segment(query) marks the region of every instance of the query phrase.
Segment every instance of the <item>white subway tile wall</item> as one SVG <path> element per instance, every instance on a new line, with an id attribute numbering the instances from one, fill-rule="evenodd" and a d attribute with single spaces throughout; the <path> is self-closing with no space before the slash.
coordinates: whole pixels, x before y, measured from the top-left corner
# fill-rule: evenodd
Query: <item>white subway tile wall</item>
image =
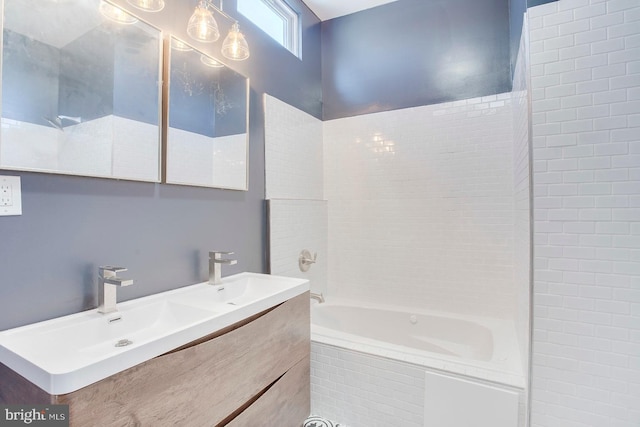
<path id="1" fill-rule="evenodd" d="M 247 189 L 247 133 L 211 138 L 213 137 L 175 128 L 168 128 L 167 157 L 167 181 L 173 183 L 184 183 L 203 186 L 210 186 L 243 190 Z"/>
<path id="2" fill-rule="evenodd" d="M 328 232 L 327 201 L 289 200 L 269 200 L 269 254 L 270 274 L 309 279 L 312 292 L 320 293 L 326 293 L 327 259 L 327 240 Z M 307 272 L 303 272 L 299 269 L 298 260 L 302 249 L 310 250 L 312 256 L 317 253 L 316 263 L 312 265 Z"/>
<path id="3" fill-rule="evenodd" d="M 3 142 L 0 148 L 0 156 L 3 165 L 23 169 L 32 169 L 82 175 L 113 177 L 137 180 L 159 181 L 159 160 L 160 152 L 157 126 L 132 120 L 117 116 L 111 115 L 101 118 L 67 126 L 64 133 L 52 127 L 36 125 L 31 123 L 2 118 L 2 134 Z M 42 140 L 51 141 L 51 144 L 41 144 Z M 89 139 L 92 143 L 86 144 Z"/>
<path id="4" fill-rule="evenodd" d="M 160 172 L 159 168 L 161 152 L 159 147 L 158 128 L 153 125 L 114 115 L 110 126 L 113 133 L 112 154 L 112 176 L 137 180 L 160 181 Z M 88 132 L 87 140 L 94 141 L 96 133 Z M 92 156 L 90 163 L 95 162 L 96 158 Z"/>
<path id="5" fill-rule="evenodd" d="M 506 94 L 340 119 L 324 122 L 325 158 L 325 194 L 329 202 L 329 294 L 364 301 L 383 301 L 400 305 L 515 319 L 518 287 L 514 282 L 514 164 L 511 94 Z"/>
<path id="6" fill-rule="evenodd" d="M 265 95 L 265 142 L 266 164 L 266 190 L 269 206 L 269 265 L 271 274 L 309 279 L 312 292 L 326 292 L 328 260 L 328 235 L 327 202 L 323 200 L 323 145 L 322 121 L 269 95 Z M 306 273 L 299 270 L 298 259 L 303 248 L 309 250 L 312 255 L 317 254 L 316 262 Z"/>
<path id="7" fill-rule="evenodd" d="M 395 426 L 410 427 L 422 427 L 424 418 L 425 379 L 424 368 L 405 363 L 343 349 L 320 343 L 311 342 L 311 412 L 348 426 L 385 427 Z"/>
<path id="8" fill-rule="evenodd" d="M 265 94 L 264 98 L 265 108 L 265 163 L 266 199 L 286 199 L 323 200 L 323 128 L 322 121 L 271 96 Z"/>
<path id="9" fill-rule="evenodd" d="M 533 133 L 534 233 L 534 318 L 532 396 L 532 427 L 640 427 L 640 0 L 561 0 L 529 9 Z"/>

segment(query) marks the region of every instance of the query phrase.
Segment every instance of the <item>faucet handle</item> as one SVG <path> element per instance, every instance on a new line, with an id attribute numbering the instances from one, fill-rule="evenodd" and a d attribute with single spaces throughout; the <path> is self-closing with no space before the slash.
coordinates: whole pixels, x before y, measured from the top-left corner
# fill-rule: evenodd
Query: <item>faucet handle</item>
<path id="1" fill-rule="evenodd" d="M 232 265 L 233 265 L 237 264 L 237 260 L 230 259 L 226 259 L 222 258 L 222 255 L 231 255 L 235 253 L 233 252 L 219 251 L 209 251 L 210 261 L 217 263 Z"/>
<path id="2" fill-rule="evenodd" d="M 99 269 L 101 272 L 106 271 L 117 273 L 125 271 L 127 271 L 127 268 L 123 267 L 118 267 L 112 266 L 106 265 L 108 266 L 100 266 Z"/>
<path id="3" fill-rule="evenodd" d="M 209 257 L 213 259 L 218 258 L 219 258 L 219 255 L 233 255 L 234 253 L 235 252 L 221 251 L 210 251 L 209 253 Z"/>
<path id="4" fill-rule="evenodd" d="M 105 283 L 122 287 L 133 285 L 133 279 L 126 279 L 118 277 L 114 277 L 106 279 L 105 278 Z"/>
<path id="5" fill-rule="evenodd" d="M 298 261 L 300 271 L 306 272 L 310 269 L 311 265 L 317 263 L 317 251 L 312 258 L 310 253 L 307 249 L 303 249 L 300 253 Z"/>

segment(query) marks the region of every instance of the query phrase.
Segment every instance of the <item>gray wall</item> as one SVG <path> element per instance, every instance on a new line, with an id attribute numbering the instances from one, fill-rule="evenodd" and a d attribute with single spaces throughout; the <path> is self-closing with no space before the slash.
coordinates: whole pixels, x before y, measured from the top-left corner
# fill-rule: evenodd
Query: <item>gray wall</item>
<path id="1" fill-rule="evenodd" d="M 52 118 L 58 115 L 58 104 L 60 56 L 60 51 L 57 49 L 9 30 L 3 30 L 3 50 L 4 54 L 2 63 L 5 70 L 2 75 L 2 115 L 6 118 L 48 126 L 45 118 Z M 26 51 L 30 51 L 32 55 L 22 55 Z"/>
<path id="2" fill-rule="evenodd" d="M 114 35 L 98 26 L 60 49 L 59 102 L 59 114 L 82 118 L 84 122 L 114 114 L 120 115 L 116 110 L 114 104 L 116 88 L 114 71 L 118 68 L 127 68 L 127 63 L 120 60 L 116 61 L 116 45 Z M 149 107 L 157 109 L 157 101 Z M 142 92 L 137 88 L 128 91 Z M 28 80 L 22 84 L 29 85 Z"/>
<path id="3" fill-rule="evenodd" d="M 60 49 L 34 40 L 7 29 L 3 30 L 3 93 L 2 104 L 4 117 L 48 126 L 45 118 L 54 119 L 57 115 L 78 116 L 87 121 L 112 114 L 156 125 L 158 124 L 158 66 L 148 66 L 160 60 L 159 41 L 156 34 L 150 35 L 141 24 L 114 28 L 116 24 L 108 22 L 89 31 Z M 64 126 L 72 123 L 64 121 Z"/>
<path id="4" fill-rule="evenodd" d="M 557 0 L 399 0 L 392 3 L 331 20 L 322 23 L 323 98 L 324 104 L 323 119 L 327 120 L 369 113 L 451 101 L 511 91 L 513 69 L 517 59 L 523 16 L 526 8 Z"/>
<path id="5" fill-rule="evenodd" d="M 301 11 L 304 32 L 303 61 L 290 54 L 235 13 L 250 44 L 252 55 L 247 61 L 231 65 L 252 80 L 250 107 L 249 192 L 243 192 L 46 174 L 0 171 L 4 175 L 22 176 L 23 216 L 0 217 L 0 330 L 96 307 L 97 267 L 104 264 L 120 264 L 130 269 L 122 275 L 134 279 L 135 285 L 119 290 L 120 301 L 183 286 L 207 279 L 208 249 L 234 250 L 239 264 L 222 269 L 224 275 L 245 271 L 266 272 L 265 246 L 266 223 L 264 195 L 264 145 L 262 93 L 267 92 L 317 117 L 321 115 L 320 92 L 320 27 L 318 19 L 297 0 L 291 0 L 292 5 Z M 144 15 L 154 24 L 184 38 L 186 24 L 196 1 L 168 2 L 164 12 Z M 210 46 L 201 46 L 213 56 L 219 57 L 220 41 Z M 235 11 L 235 1 L 227 0 L 225 10 Z"/>
<path id="6" fill-rule="evenodd" d="M 375 112 L 443 102 L 505 92 L 511 89 L 509 46 L 509 0 L 400 0 L 392 3 L 322 23 L 324 120 Z"/>
<path id="7" fill-rule="evenodd" d="M 172 49 L 170 63 L 169 118 L 169 127 L 196 133 L 211 137 L 218 137 L 246 133 L 247 98 L 246 77 L 226 67 L 211 67 L 202 63 L 200 52 L 193 50 L 185 52 Z M 221 91 L 229 108 L 223 112 L 218 111 L 216 96 L 217 89 Z"/>

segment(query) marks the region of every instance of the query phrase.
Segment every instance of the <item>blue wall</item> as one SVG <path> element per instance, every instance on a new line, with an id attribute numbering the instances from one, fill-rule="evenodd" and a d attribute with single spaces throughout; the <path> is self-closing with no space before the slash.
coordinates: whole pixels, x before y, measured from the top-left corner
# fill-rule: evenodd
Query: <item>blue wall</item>
<path id="1" fill-rule="evenodd" d="M 119 290 L 119 301 L 138 297 L 202 281 L 208 277 L 208 250 L 234 250 L 239 264 L 222 269 L 224 275 L 243 271 L 266 272 L 266 221 L 264 195 L 264 142 L 262 93 L 267 92 L 317 117 L 321 115 L 320 25 L 318 20 L 299 0 L 291 0 L 291 4 L 302 14 L 304 41 L 302 62 L 235 13 L 252 49 L 252 56 L 246 62 L 229 64 L 251 79 L 249 166 L 249 191 L 245 192 L 46 174 L 0 171 L 4 175 L 22 176 L 23 216 L 0 218 L 0 330 L 96 307 L 97 267 L 106 264 L 118 264 L 130 268 L 122 277 L 134 278 L 134 285 Z M 158 26 L 169 29 L 183 39 L 187 22 L 196 1 L 166 1 L 167 7 L 161 13 L 142 16 Z M 218 43 L 198 47 L 219 59 L 222 38 Z M 227 0 L 224 8 L 229 11 L 235 10 L 235 1 Z"/>
<path id="2" fill-rule="evenodd" d="M 55 118 L 58 114 L 58 102 L 59 84 L 58 79 L 60 63 L 60 51 L 50 46 L 28 38 L 22 35 L 9 30 L 3 30 L 3 51 L 8 52 L 3 58 L 4 71 L 2 75 L 2 114 L 5 118 L 48 126 L 46 118 Z M 18 53 L 29 49 L 32 55 L 23 55 Z"/>
<path id="3" fill-rule="evenodd" d="M 509 13 L 508 0 L 401 0 L 322 23 L 324 120 L 374 112 L 430 104 L 506 92 L 511 88 L 509 48 Z"/>
<path id="4" fill-rule="evenodd" d="M 399 0 L 391 3 L 322 23 L 323 98 L 324 104 L 323 118 L 327 120 L 369 113 L 457 100 L 511 91 L 512 73 L 517 57 L 525 8 L 557 0 Z"/>
<path id="5" fill-rule="evenodd" d="M 172 49 L 171 54 L 169 102 L 169 127 L 196 133 L 211 137 L 241 134 L 246 132 L 247 95 L 246 90 L 246 77 L 226 67 L 211 67 L 202 63 L 200 52 L 193 50 L 187 52 Z M 224 89 L 222 93 L 228 104 L 228 109 L 223 112 L 217 110 L 216 93 L 219 87 Z"/>
<path id="6" fill-rule="evenodd" d="M 60 49 L 31 39 L 7 29 L 3 30 L 3 117 L 49 126 L 46 119 L 53 119 L 59 115 L 81 117 L 83 122 L 113 114 L 151 124 L 158 125 L 158 68 L 148 64 L 157 64 L 160 59 L 158 40 L 136 25 L 113 29 L 117 24 L 108 22 L 89 31 Z M 66 126 L 72 122 L 62 122 Z"/>

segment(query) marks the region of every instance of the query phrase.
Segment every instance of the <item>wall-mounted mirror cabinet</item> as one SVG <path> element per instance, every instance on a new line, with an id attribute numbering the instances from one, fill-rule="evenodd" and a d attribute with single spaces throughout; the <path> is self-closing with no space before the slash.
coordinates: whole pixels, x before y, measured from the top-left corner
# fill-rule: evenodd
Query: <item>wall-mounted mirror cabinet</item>
<path id="1" fill-rule="evenodd" d="M 160 30 L 101 0 L 4 0 L 2 41 L 2 124 L 0 136 L 0 168 L 160 182 L 162 34 Z"/>
<path id="2" fill-rule="evenodd" d="M 164 154 L 164 182 L 168 183 L 222 188 L 247 191 L 247 180 L 249 80 L 213 58 L 172 36 L 165 41 L 165 82 L 164 98 L 167 128 L 165 133 L 166 139 Z"/>

